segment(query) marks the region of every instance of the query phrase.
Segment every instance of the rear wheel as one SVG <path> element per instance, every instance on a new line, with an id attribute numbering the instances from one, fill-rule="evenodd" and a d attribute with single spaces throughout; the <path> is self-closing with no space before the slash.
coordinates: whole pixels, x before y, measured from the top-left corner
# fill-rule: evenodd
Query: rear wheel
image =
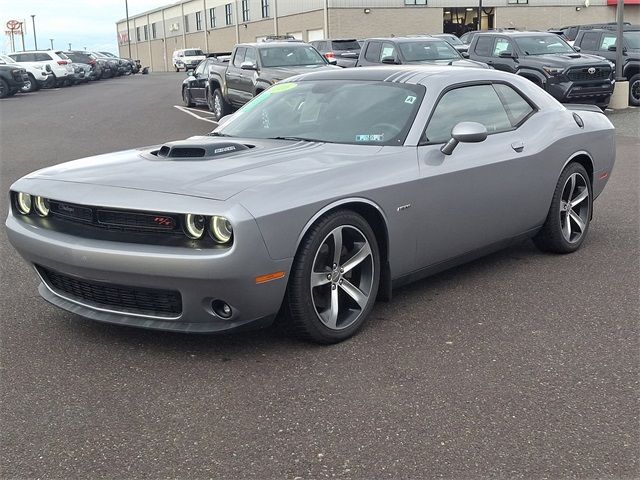
<path id="1" fill-rule="evenodd" d="M 640 106 L 640 73 L 633 75 L 629 81 L 629 103 L 634 106 Z"/>
<path id="2" fill-rule="evenodd" d="M 287 290 L 285 307 L 289 315 L 290 328 L 295 335 L 318 343 L 334 343 L 347 339 L 359 330 L 365 322 L 374 305 L 378 289 L 380 276 L 380 259 L 377 241 L 372 229 L 363 217 L 351 211 L 341 210 L 325 216 L 305 235 L 294 260 Z"/>
<path id="3" fill-rule="evenodd" d="M 183 101 L 184 105 L 188 107 L 192 107 L 195 105 L 191 98 L 191 96 L 189 92 L 189 88 L 183 87 L 182 93 Z"/>
<path id="4" fill-rule="evenodd" d="M 584 167 L 578 163 L 572 162 L 563 170 L 558 181 L 547 218 L 542 228 L 534 238 L 534 242 L 539 249 L 550 252 L 559 253 L 570 253 L 579 249 L 587 234 L 591 217 L 592 199 L 592 189 L 589 177 Z"/>
<path id="5" fill-rule="evenodd" d="M 223 117 L 229 114 L 231 110 L 230 106 L 225 100 L 220 89 L 216 88 L 213 93 L 208 96 L 207 101 L 209 108 L 213 113 L 213 116 L 216 121 L 218 121 Z M 209 101 L 209 96 L 211 98 Z"/>

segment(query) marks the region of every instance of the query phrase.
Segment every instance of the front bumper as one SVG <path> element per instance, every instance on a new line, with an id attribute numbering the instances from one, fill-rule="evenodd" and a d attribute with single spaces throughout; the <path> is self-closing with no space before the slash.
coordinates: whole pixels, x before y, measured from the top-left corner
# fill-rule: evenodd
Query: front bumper
<path id="1" fill-rule="evenodd" d="M 556 79 L 550 78 L 547 83 L 547 90 L 554 98 L 563 103 L 596 103 L 607 102 L 613 92 L 615 81 L 611 79 L 589 82 L 573 82 L 567 79 Z"/>
<path id="2" fill-rule="evenodd" d="M 16 217 L 10 211 L 6 224 L 9 240 L 24 259 L 33 267 L 37 265 L 66 276 L 111 285 L 177 291 L 181 297 L 182 308 L 178 314 L 171 316 L 135 313 L 116 304 L 107 306 L 61 291 L 40 276 L 39 292 L 44 299 L 63 309 L 96 321 L 160 330 L 200 333 L 220 332 L 266 325 L 272 321 L 280 308 L 288 277 L 256 285 L 256 276 L 278 271 L 289 272 L 292 259 L 274 260 L 270 258 L 255 221 L 242 207 L 235 207 L 234 230 L 236 237 L 233 246 L 227 249 L 197 249 L 137 244 L 81 238 L 43 228 Z M 211 305 L 213 300 L 222 300 L 232 307 L 232 315 L 227 320 L 215 314 Z"/>

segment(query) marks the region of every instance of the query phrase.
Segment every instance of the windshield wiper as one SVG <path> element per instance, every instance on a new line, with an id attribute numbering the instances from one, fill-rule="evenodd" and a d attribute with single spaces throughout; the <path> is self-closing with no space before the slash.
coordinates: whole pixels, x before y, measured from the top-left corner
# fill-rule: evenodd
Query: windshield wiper
<path id="1" fill-rule="evenodd" d="M 279 136 L 275 137 L 270 137 L 265 139 L 272 140 L 285 140 L 298 141 L 317 142 L 326 143 L 330 143 L 323 140 L 314 139 L 301 137 L 291 136 Z"/>
<path id="2" fill-rule="evenodd" d="M 206 135 L 211 136 L 228 137 L 232 137 L 232 136 L 227 134 L 215 132 L 211 132 Z"/>

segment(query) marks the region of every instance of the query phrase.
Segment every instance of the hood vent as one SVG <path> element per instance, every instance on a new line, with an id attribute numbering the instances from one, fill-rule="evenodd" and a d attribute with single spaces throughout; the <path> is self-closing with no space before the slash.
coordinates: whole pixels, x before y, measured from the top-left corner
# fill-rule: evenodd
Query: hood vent
<path id="1" fill-rule="evenodd" d="M 162 158 L 174 158 L 178 159 L 201 158 L 205 159 L 224 155 L 228 155 L 246 150 L 254 146 L 240 143 L 224 141 L 222 142 L 204 142 L 196 140 L 185 140 L 168 143 L 164 145 L 158 150 L 151 153 Z"/>

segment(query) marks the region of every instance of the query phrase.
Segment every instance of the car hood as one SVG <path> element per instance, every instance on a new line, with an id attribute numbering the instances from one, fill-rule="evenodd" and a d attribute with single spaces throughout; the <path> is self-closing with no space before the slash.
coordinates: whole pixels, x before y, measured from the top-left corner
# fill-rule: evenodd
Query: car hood
<path id="1" fill-rule="evenodd" d="M 142 190 L 200 197 L 215 200 L 225 200 L 247 189 L 266 182 L 273 182 L 283 178 L 312 175 L 325 170 L 367 161 L 383 147 L 378 146 L 334 144 L 301 141 L 263 140 L 203 136 L 166 144 L 173 147 L 188 148 L 206 147 L 211 156 L 191 158 L 181 157 L 166 158 L 159 155 L 160 146 L 150 147 L 101 155 L 68 162 L 34 172 L 26 178 Z M 229 147 L 235 145 L 243 147 L 235 152 Z"/>
<path id="2" fill-rule="evenodd" d="M 454 59 L 452 60 L 426 60 L 422 61 L 406 62 L 408 64 L 426 64 L 448 66 L 472 67 L 479 68 L 488 68 L 487 64 L 478 61 L 463 59 Z"/>
<path id="3" fill-rule="evenodd" d="M 527 59 L 535 59 L 546 66 L 561 67 L 587 66 L 597 64 L 604 64 L 608 66 L 609 62 L 604 58 L 599 56 L 579 53 L 567 54 L 554 54 L 532 55 L 528 56 Z"/>

